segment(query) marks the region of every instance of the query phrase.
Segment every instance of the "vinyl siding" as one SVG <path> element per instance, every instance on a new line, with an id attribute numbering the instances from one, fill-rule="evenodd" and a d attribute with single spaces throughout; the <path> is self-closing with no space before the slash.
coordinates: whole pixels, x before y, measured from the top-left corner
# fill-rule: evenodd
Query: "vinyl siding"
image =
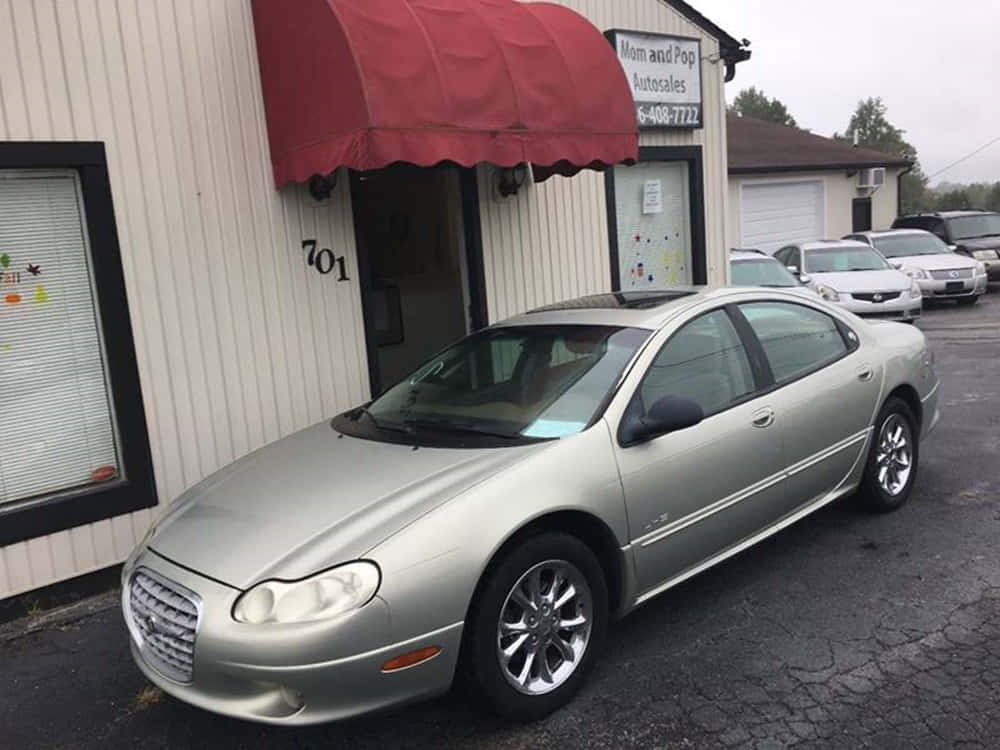
<path id="1" fill-rule="evenodd" d="M 89 0 L 0 0 L 0 140 L 96 140 L 105 142 L 159 498 L 162 503 L 232 459 L 366 398 L 368 386 L 349 191 L 338 187 L 329 203 L 317 207 L 302 189 L 273 190 L 249 4 L 243 0 L 159 0 L 152 2 Z M 147 510 L 0 548 L 0 598 L 121 562 L 142 536 L 155 511 Z M 351 281 L 341 283 L 306 268 L 300 242 L 311 237 L 345 256 Z"/>
<path id="2" fill-rule="evenodd" d="M 750 184 L 787 183 L 821 181 L 824 186 L 824 236 L 810 239 L 837 239 L 853 231 L 852 200 L 857 197 L 865 197 L 857 188 L 857 175 L 841 171 L 817 171 L 778 174 L 741 174 L 731 176 L 728 181 L 729 200 L 727 210 L 727 223 L 731 246 L 739 246 L 742 236 L 741 185 Z M 886 182 L 872 196 L 872 229 L 889 229 L 897 214 L 898 176 L 900 170 L 889 168 L 886 172 Z"/>
<path id="3" fill-rule="evenodd" d="M 603 174 L 586 170 L 571 178 L 556 177 L 521 190 L 517 196 L 503 200 L 494 196 L 495 177 L 489 167 L 479 167 L 481 217 L 489 319 L 495 321 L 530 308 L 571 297 L 611 290 L 610 258 Z M 718 42 L 660 0 L 561 0 L 560 4 L 576 9 L 602 31 L 614 28 L 638 30 L 702 38 L 703 129 L 640 132 L 640 146 L 702 146 L 704 163 L 704 188 L 708 277 L 710 283 L 723 283 L 726 277 L 726 222 L 727 182 L 725 102 L 723 88 L 724 64 L 717 61 Z"/>

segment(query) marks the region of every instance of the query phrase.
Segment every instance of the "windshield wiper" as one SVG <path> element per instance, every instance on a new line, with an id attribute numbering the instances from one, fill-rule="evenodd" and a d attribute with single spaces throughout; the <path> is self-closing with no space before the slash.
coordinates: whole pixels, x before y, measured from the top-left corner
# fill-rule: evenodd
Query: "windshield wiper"
<path id="1" fill-rule="evenodd" d="M 385 430 L 403 433 L 407 432 L 407 430 L 398 427 L 385 425 L 378 419 L 374 415 L 366 406 L 360 406 L 355 410 L 358 416 L 364 415 L 367 416 L 375 428 L 381 430 Z"/>
<path id="2" fill-rule="evenodd" d="M 436 431 L 457 433 L 472 434 L 483 436 L 494 437 L 510 440 L 522 439 L 520 435 L 488 430 L 468 425 L 462 425 L 451 422 L 425 419 L 408 419 L 403 421 L 403 425 L 409 428 L 436 430 Z"/>

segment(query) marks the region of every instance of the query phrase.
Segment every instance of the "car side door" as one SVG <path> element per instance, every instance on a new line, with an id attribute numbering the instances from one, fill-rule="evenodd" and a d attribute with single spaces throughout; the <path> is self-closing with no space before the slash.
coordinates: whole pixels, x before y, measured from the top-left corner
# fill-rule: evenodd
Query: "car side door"
<path id="1" fill-rule="evenodd" d="M 633 445 L 623 444 L 620 424 L 614 445 L 625 496 L 640 598 L 750 535 L 774 520 L 785 504 L 782 482 L 782 418 L 772 407 L 769 396 L 759 395 L 766 388 L 759 354 L 747 351 L 730 309 L 717 308 L 697 316 L 669 336 L 647 368 L 634 391 L 620 422 L 645 414 L 655 401 L 665 396 L 683 397 L 697 402 L 705 415 L 700 424 Z"/>
<path id="2" fill-rule="evenodd" d="M 774 385 L 769 397 L 775 409 L 781 413 L 783 448 L 786 459 L 788 511 L 812 502 L 842 486 L 863 457 L 881 390 L 882 371 L 877 358 L 866 355 L 857 334 L 839 318 L 808 304 L 771 300 L 741 303 L 739 307 L 764 352 Z"/>

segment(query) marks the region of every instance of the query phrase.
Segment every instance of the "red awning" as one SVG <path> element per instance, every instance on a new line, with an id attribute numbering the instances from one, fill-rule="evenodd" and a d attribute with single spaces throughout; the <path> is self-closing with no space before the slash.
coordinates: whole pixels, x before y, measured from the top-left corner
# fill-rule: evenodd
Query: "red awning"
<path id="1" fill-rule="evenodd" d="M 548 3 L 524 3 L 508 0 L 253 0 L 253 12 L 272 160 L 277 185 L 307 181 L 313 174 L 326 174 L 341 166 L 365 171 L 400 161 L 426 166 L 448 161 L 468 166 L 484 161 L 505 167 L 528 161 L 570 174 L 585 166 L 598 167 L 637 159 L 638 135 L 634 104 L 625 75 L 611 45 L 588 20 L 566 7 Z"/>

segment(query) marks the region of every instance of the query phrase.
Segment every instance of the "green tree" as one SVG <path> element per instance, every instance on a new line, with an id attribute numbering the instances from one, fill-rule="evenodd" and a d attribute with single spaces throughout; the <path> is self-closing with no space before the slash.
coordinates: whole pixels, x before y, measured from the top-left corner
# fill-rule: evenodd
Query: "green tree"
<path id="1" fill-rule="evenodd" d="M 950 210 L 963 209 L 972 207 L 972 202 L 968 191 L 964 188 L 960 188 L 946 191 L 938 196 L 936 208 L 939 210 Z"/>
<path id="2" fill-rule="evenodd" d="M 985 207 L 988 210 L 1000 212 L 1000 182 L 996 182 L 992 187 L 988 193 L 986 198 Z"/>
<path id="3" fill-rule="evenodd" d="M 754 87 L 742 90 L 738 93 L 729 109 L 730 113 L 743 117 L 747 117 L 797 127 L 797 123 L 783 103 L 776 98 L 768 98 L 763 92 Z"/>
<path id="4" fill-rule="evenodd" d="M 902 213 L 908 213 L 933 208 L 933 195 L 928 189 L 928 181 L 920 166 L 916 149 L 904 137 L 905 131 L 893 125 L 887 118 L 887 107 L 880 97 L 869 98 L 858 102 L 857 108 L 851 117 L 847 129 L 843 134 L 835 133 L 833 138 L 846 142 L 853 143 L 857 137 L 857 145 L 913 161 L 913 169 L 900 180 L 901 203 Z"/>

